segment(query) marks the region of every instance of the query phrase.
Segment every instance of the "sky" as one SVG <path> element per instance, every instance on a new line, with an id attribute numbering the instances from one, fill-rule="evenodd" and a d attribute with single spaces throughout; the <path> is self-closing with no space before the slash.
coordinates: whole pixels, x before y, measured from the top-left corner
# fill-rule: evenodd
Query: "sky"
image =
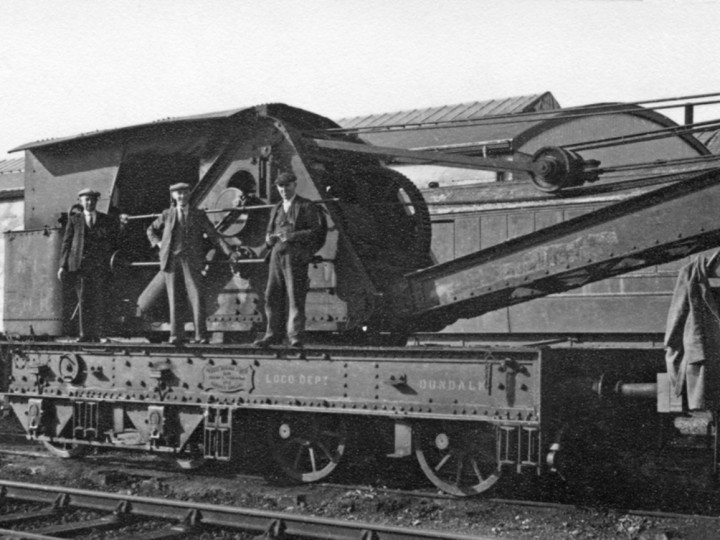
<path id="1" fill-rule="evenodd" d="M 163 118 L 198 114 L 280 101 L 333 118 L 549 92 L 564 106 L 615 101 L 626 102 L 720 92 L 720 0 L 166 0 L 0 0 L 0 160 L 21 154 L 7 155 L 8 150 L 32 141 L 148 122 Z M 720 117 L 720 108 L 708 108 L 708 112 L 697 111 L 696 121 Z"/>

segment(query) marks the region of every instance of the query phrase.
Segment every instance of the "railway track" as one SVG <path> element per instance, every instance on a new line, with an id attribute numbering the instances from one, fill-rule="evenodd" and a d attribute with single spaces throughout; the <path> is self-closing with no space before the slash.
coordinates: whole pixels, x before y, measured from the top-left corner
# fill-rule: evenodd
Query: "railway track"
<path id="1" fill-rule="evenodd" d="M 249 474 L 243 492 L 254 494 L 251 499 L 235 498 L 243 508 L 231 507 L 229 516 L 223 513 L 224 507 L 204 503 L 229 502 L 223 495 L 224 484 L 218 484 L 220 497 L 212 496 L 197 504 L 153 498 L 159 492 L 183 499 L 194 490 L 185 483 L 196 474 L 168 475 L 151 467 L 140 467 L 135 477 L 131 466 L 125 479 L 121 471 L 128 463 L 112 459 L 113 472 L 108 478 L 110 485 L 124 489 L 116 494 L 0 481 L 0 538 L 47 538 L 68 537 L 89 539 L 108 538 L 142 539 L 161 538 L 227 538 L 228 530 L 237 538 L 261 538 L 271 540 L 278 538 L 354 538 L 361 539 L 410 538 L 483 538 L 435 531 L 424 534 L 418 529 L 401 529 L 354 521 L 341 523 L 342 529 L 331 528 L 337 517 L 353 516 L 373 522 L 376 515 L 391 523 L 405 515 L 404 523 L 444 523 L 457 531 L 469 531 L 469 527 L 458 527 L 452 518 L 459 515 L 488 514 L 491 518 L 480 526 L 479 534 L 487 534 L 494 525 L 543 522 L 584 523 L 590 514 L 596 522 L 604 519 L 608 513 L 621 520 L 643 523 L 673 523 L 703 522 L 714 531 L 720 523 L 717 513 L 698 508 L 686 511 L 659 511 L 651 506 L 641 510 L 602 505 L 595 512 L 591 504 L 496 498 L 479 498 L 472 507 L 449 504 L 459 499 L 431 490 L 406 490 L 348 484 L 318 483 L 311 489 L 297 493 L 282 486 L 279 490 Z M 128 486 L 142 481 L 147 489 L 144 497 L 128 495 L 139 490 Z M 334 519 L 306 517 L 303 512 L 318 512 Z M 99 470 L 97 475 L 89 475 L 93 482 L 101 482 L 106 470 Z M 538 538 L 556 537 L 540 526 Z M 425 510 L 442 508 L 429 519 Z M 215 485 L 210 475 L 202 485 Z M 62 485 L 64 481 L 54 477 L 49 482 Z M 103 459 L 89 459 L 96 465 L 104 463 Z M 504 535 L 513 539 L 512 530 L 506 530 Z M 48 482 L 38 475 L 33 482 Z M 155 484 L 151 473 L 160 474 Z M 23 532 L 5 532 L 12 527 Z M 343 501 L 336 504 L 322 502 L 331 500 Z M 176 486 L 165 492 L 166 485 Z M 33 530 L 28 530 L 27 523 L 32 523 Z M 58 529 L 61 521 L 68 524 Z M 278 535 L 284 528 L 286 536 Z M 258 506 L 263 510 L 247 509 Z"/>
<path id="2" fill-rule="evenodd" d="M 96 530 L 121 530 L 129 524 L 150 520 L 155 524 L 153 530 L 140 533 L 134 531 L 126 535 L 113 535 L 116 540 L 145 540 L 189 537 L 196 537 L 200 532 L 238 531 L 261 534 L 265 540 L 278 540 L 287 538 L 310 539 L 401 540 L 430 539 L 483 540 L 483 537 L 384 525 L 373 523 L 330 519 L 289 513 L 152 498 L 18 482 L 0 481 L 0 500 L 4 506 L 9 502 L 27 501 L 44 505 L 41 509 L 33 508 L 0 515 L 0 538 L 52 539 L 74 537 Z M 72 519 L 72 512 L 79 509 L 89 511 L 99 516 L 91 520 L 84 513 L 77 519 Z M 56 518 L 55 523 L 37 528 L 36 524 L 40 518 Z"/>
<path id="3" fill-rule="evenodd" d="M 122 471 L 128 478 L 149 479 L 163 479 L 178 475 L 200 478 L 211 483 L 213 478 L 228 478 L 229 473 L 226 469 L 215 467 L 211 464 L 192 470 L 179 468 L 173 461 L 154 460 L 149 462 L 136 459 L 137 455 L 110 455 L 102 454 L 85 456 L 83 460 L 86 464 L 98 467 L 98 477 L 104 477 L 110 470 L 113 474 Z M 457 500 L 457 497 L 429 487 L 394 488 L 355 481 L 341 481 L 335 482 L 319 482 L 303 486 L 308 487 L 334 489 L 339 493 L 351 491 L 372 493 L 409 498 Z M 633 515 L 666 518 L 688 517 L 705 519 L 720 520 L 713 512 L 703 513 L 696 510 L 685 512 L 643 508 L 629 509 L 621 507 L 609 500 L 598 504 L 606 508 L 614 507 L 618 511 Z M 577 508 L 579 504 L 560 502 L 551 498 L 546 500 L 537 500 L 531 494 L 529 498 L 515 497 L 506 498 L 502 497 L 482 498 L 485 502 L 497 504 L 565 509 Z M 53 460 L 57 459 L 37 444 L 27 441 L 29 448 L 36 447 L 36 451 L 23 448 L 8 449 L 0 445 L 0 455 Z M 267 480 L 267 476 L 245 472 L 234 472 L 231 477 L 241 480 L 258 483 L 257 489 L 265 489 L 261 485 Z M 708 498 L 713 492 L 706 490 L 692 490 L 696 497 Z M 304 484 L 296 484 L 300 489 Z"/>

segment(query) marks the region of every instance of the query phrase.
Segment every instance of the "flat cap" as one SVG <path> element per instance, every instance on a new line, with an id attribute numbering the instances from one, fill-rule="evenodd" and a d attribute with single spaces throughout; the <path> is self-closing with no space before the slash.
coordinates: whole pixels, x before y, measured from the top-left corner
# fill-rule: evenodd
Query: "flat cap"
<path id="1" fill-rule="evenodd" d="M 78 194 L 78 198 L 85 196 L 98 198 L 100 195 L 100 193 L 90 188 L 83 188 Z"/>
<path id="2" fill-rule="evenodd" d="M 191 186 L 187 183 L 181 182 L 180 183 L 176 183 L 170 186 L 169 190 L 172 192 L 175 191 L 185 190 L 189 190 Z"/>
<path id="3" fill-rule="evenodd" d="M 286 185 L 293 182 L 297 182 L 297 177 L 293 173 L 287 172 L 279 174 L 275 181 L 273 185 Z"/>

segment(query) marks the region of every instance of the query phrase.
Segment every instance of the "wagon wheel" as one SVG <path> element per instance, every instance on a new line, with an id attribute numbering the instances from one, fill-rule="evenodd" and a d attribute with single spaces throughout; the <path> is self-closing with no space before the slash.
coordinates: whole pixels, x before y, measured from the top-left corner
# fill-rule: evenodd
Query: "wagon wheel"
<path id="1" fill-rule="evenodd" d="M 315 482 L 327 477 L 336 467 L 345 451 L 347 435 L 345 420 L 332 415 L 288 415 L 269 423 L 269 434 L 273 457 L 287 475 L 295 480 L 303 482 Z"/>
<path id="2" fill-rule="evenodd" d="M 204 455 L 202 446 L 198 443 L 193 444 L 187 443 L 180 453 L 172 457 L 171 461 L 177 469 L 184 470 L 196 470 L 206 465 L 208 461 Z"/>
<path id="3" fill-rule="evenodd" d="M 423 471 L 429 480 L 442 491 L 458 496 L 470 496 L 484 492 L 492 487 L 500 477 L 497 460 L 496 439 L 496 431 L 493 426 L 465 424 L 439 424 L 422 426 L 417 441 L 416 456 Z"/>
<path id="4" fill-rule="evenodd" d="M 68 443 L 62 443 L 46 441 L 42 441 L 42 443 L 48 452 L 55 457 L 65 459 L 82 457 L 88 454 L 90 450 L 90 447 L 85 445 L 79 445 Z"/>
<path id="5" fill-rule="evenodd" d="M 180 470 L 197 470 L 204 466 L 207 462 L 205 458 L 201 456 L 185 456 L 181 457 L 176 457 L 173 461 L 176 468 Z"/>

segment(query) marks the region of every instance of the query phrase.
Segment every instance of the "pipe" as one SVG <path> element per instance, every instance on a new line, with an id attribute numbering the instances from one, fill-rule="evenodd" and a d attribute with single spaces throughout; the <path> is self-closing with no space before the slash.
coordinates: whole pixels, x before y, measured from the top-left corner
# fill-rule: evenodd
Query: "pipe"
<path id="1" fill-rule="evenodd" d="M 615 387 L 616 393 L 624 397 L 633 398 L 645 398 L 656 399 L 658 387 L 657 383 L 626 383 L 618 382 Z"/>

